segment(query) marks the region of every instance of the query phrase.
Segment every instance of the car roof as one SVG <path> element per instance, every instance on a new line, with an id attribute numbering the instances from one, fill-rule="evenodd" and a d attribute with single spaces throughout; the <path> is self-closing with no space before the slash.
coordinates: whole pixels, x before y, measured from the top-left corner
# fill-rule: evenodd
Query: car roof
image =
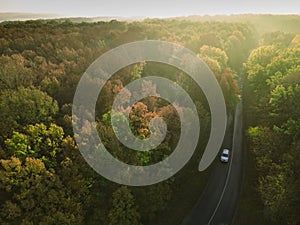
<path id="1" fill-rule="evenodd" d="M 227 149 L 223 149 L 223 153 L 227 153 L 228 155 L 229 151 L 228 149 Z"/>

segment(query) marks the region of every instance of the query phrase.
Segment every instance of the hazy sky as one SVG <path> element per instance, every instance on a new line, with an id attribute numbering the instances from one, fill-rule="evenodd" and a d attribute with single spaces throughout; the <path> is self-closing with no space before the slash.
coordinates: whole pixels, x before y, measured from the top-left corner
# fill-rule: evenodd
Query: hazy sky
<path id="1" fill-rule="evenodd" d="M 208 15 L 223 14 L 252 13 L 294 14 L 300 14 L 300 0 L 253 0 L 249 1 L 243 0 L 104 0 L 22 0 L 0 0 L 0 12 L 22 12 L 45 13 L 53 13 L 66 16 L 135 16 L 158 17 L 184 16 L 191 15 L 201 15 L 210 14 Z"/>

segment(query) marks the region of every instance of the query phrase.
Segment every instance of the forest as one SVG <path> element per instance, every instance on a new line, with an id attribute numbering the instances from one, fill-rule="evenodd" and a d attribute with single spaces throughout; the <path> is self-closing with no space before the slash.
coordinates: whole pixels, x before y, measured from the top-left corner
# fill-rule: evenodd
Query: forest
<path id="1" fill-rule="evenodd" d="M 143 140 L 150 135 L 149 124 L 151 119 L 158 116 L 164 118 L 170 131 L 161 145 L 154 150 L 138 153 L 129 150 L 118 141 L 111 126 L 111 109 L 114 97 L 131 81 L 156 74 L 176 82 L 186 90 L 195 102 L 201 123 L 201 132 L 197 150 L 188 164 L 172 178 L 154 185 L 142 187 L 133 187 L 116 184 L 100 176 L 85 162 L 76 145 L 72 128 L 72 102 L 78 82 L 90 64 L 102 54 L 122 44 L 139 40 L 159 40 L 172 42 L 189 48 L 210 67 L 219 83 L 224 95 L 228 114 L 232 115 L 238 102 L 242 100 L 244 105 L 245 129 L 247 159 L 245 175 L 245 183 L 243 187 L 236 223 L 238 224 L 300 224 L 300 182 L 298 178 L 300 174 L 300 108 L 299 104 L 300 90 L 300 31 L 273 30 L 269 32 L 262 32 L 252 25 L 244 22 L 196 21 L 187 19 L 149 19 L 131 22 L 112 20 L 108 22 L 74 22 L 70 19 L 14 21 L 0 23 L 0 224 L 92 224 L 125 225 L 180 224 L 200 196 L 210 174 L 210 169 L 202 173 L 197 172 L 198 163 L 206 146 L 210 129 L 210 110 L 204 95 L 194 81 L 181 71 L 173 67 L 152 62 L 141 62 L 121 69 L 104 85 L 96 105 L 96 124 L 99 135 L 111 154 L 124 162 L 136 165 L 147 165 L 161 160 L 171 154 L 179 139 L 180 125 L 178 114 L 172 105 L 157 97 L 147 97 L 133 106 L 130 115 L 130 124 L 133 134 Z M 141 87 L 143 91 L 156 90 L 156 85 L 146 81 Z"/>

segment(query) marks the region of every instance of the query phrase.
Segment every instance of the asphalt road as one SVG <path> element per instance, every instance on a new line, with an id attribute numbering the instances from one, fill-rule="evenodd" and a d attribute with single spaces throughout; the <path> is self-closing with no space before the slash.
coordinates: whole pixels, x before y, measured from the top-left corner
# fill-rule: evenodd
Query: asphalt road
<path id="1" fill-rule="evenodd" d="M 242 182 L 243 162 L 242 140 L 243 134 L 242 109 L 242 105 L 240 102 L 237 106 L 235 115 L 233 136 L 227 133 L 227 136 L 224 140 L 223 147 L 231 150 L 229 163 L 221 163 L 219 154 L 215 166 L 215 168 L 211 175 L 207 185 L 201 197 L 192 211 L 183 222 L 182 225 L 230 225 L 233 223 L 239 197 L 241 182 Z"/>

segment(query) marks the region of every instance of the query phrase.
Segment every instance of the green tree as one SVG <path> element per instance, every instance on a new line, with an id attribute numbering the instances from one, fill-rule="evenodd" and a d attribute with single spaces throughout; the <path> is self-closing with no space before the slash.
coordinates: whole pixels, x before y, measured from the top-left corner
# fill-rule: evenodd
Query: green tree
<path id="1" fill-rule="evenodd" d="M 200 46 L 201 46 L 205 45 L 214 47 L 218 48 L 222 48 L 223 46 L 223 41 L 217 33 L 208 33 L 201 35 L 199 39 L 200 39 L 199 42 Z"/>
<path id="2" fill-rule="evenodd" d="M 258 184 L 257 188 L 265 208 L 265 219 L 271 224 L 298 224 L 300 220 L 299 215 L 296 211 L 300 211 L 298 205 L 300 197 L 299 193 L 300 183 L 298 182 L 299 170 L 299 148 L 295 146 L 299 144 L 300 125 L 299 118 L 299 108 L 296 103 L 300 97 L 299 78 L 299 49 L 295 48 L 287 48 L 271 46 L 263 46 L 252 52 L 247 63 L 248 81 L 250 85 L 245 87 L 248 89 L 246 99 L 252 100 L 246 102 L 255 110 L 247 112 L 247 117 L 252 125 L 259 125 L 248 129 L 249 147 L 255 158 L 255 162 L 258 173 Z M 255 114 L 256 118 L 249 117 L 249 114 Z"/>
<path id="3" fill-rule="evenodd" d="M 42 122 L 46 122 L 47 123 L 51 121 L 53 116 L 58 112 L 58 106 L 57 102 L 45 93 L 39 90 L 26 88 L 20 88 L 17 90 L 7 90 L 3 91 L 0 95 L 0 133 L 3 137 L 7 137 L 8 133 L 9 135 L 13 129 L 19 128 L 29 124 L 34 124 Z"/>
<path id="4" fill-rule="evenodd" d="M 141 224 L 140 220 L 140 216 L 137 210 L 137 206 L 135 205 L 135 201 L 133 195 L 132 196 L 130 189 L 125 186 L 118 188 L 113 194 L 112 199 L 112 208 L 110 212 L 109 213 L 109 225 L 137 225 Z"/>
<path id="5" fill-rule="evenodd" d="M 246 54 L 244 53 L 247 53 L 244 45 L 245 43 L 245 38 L 241 31 L 236 30 L 229 36 L 227 41 L 226 42 L 225 46 L 226 52 L 228 56 L 228 63 L 232 69 L 238 72 L 239 72 L 242 67 L 242 63 L 244 62 Z"/>
<path id="6" fill-rule="evenodd" d="M 82 224 L 83 218 L 82 205 L 76 201 L 76 197 L 63 185 L 59 177 L 54 173 L 48 171 L 42 161 L 32 158 L 26 158 L 24 165 L 18 158 L 13 157 L 8 160 L 0 160 L 1 165 L 0 174 L 0 188 L 2 193 L 5 193 L 6 199 L 1 205 L 0 210 L 0 220 L 1 224 L 51 224 Z"/>
<path id="7" fill-rule="evenodd" d="M 277 45 L 285 47 L 288 47 L 291 42 L 295 36 L 294 34 L 290 33 L 285 33 L 281 31 L 274 31 L 276 32 L 272 32 L 264 34 L 261 40 L 260 39 L 260 44 L 263 45 Z"/>
<path id="8" fill-rule="evenodd" d="M 28 68 L 28 61 L 20 54 L 15 54 L 10 56 L 6 56 L 4 55 L 0 56 L 0 86 L 1 90 L 10 89 L 16 90 L 17 88 L 24 87 L 28 87 L 34 83 L 35 81 L 32 70 Z"/>
<path id="9" fill-rule="evenodd" d="M 133 189 L 134 196 L 136 197 L 136 203 L 138 204 L 140 213 L 141 213 L 142 219 L 142 223 L 145 224 L 155 224 L 155 220 L 157 220 L 157 216 L 159 213 L 163 213 L 166 208 L 167 207 L 172 195 L 172 185 L 174 185 L 174 179 L 170 179 L 154 185 L 153 185 L 141 188 L 138 187 Z"/>
<path id="10" fill-rule="evenodd" d="M 226 69 L 228 61 L 228 57 L 226 53 L 222 50 L 218 48 L 205 45 L 201 47 L 199 51 L 199 57 L 208 57 L 212 59 L 212 60 L 216 60 L 219 64 L 222 73 L 225 69 Z"/>
<path id="11" fill-rule="evenodd" d="M 43 124 L 37 124 L 35 125 L 29 125 L 25 130 L 25 134 L 17 132 L 14 132 L 13 136 L 5 141 L 6 147 L 12 156 L 18 157 L 23 161 L 28 157 L 32 157 L 40 159 L 48 168 L 56 168 L 59 164 L 62 159 L 62 145 L 64 141 L 64 133 L 62 128 L 52 123 L 49 127 Z"/>
<path id="12" fill-rule="evenodd" d="M 275 46 L 262 46 L 252 51 L 249 57 L 246 65 L 247 73 L 247 78 L 250 83 L 251 87 L 253 90 L 253 92 L 259 92 L 258 94 L 262 94 L 259 91 L 265 91 L 267 88 L 266 80 L 270 77 L 270 75 L 266 69 L 266 68 L 272 61 L 274 57 L 278 55 L 278 48 L 277 50 Z"/>

